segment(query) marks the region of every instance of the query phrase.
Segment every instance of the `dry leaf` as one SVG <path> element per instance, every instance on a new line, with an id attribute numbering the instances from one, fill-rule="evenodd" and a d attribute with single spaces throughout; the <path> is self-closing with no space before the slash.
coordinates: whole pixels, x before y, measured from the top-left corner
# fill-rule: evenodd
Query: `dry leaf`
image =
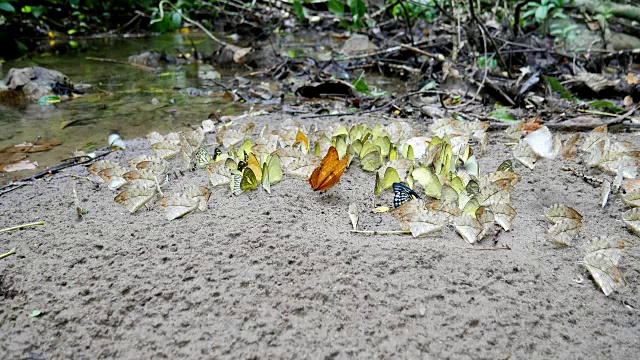
<path id="1" fill-rule="evenodd" d="M 634 101 L 633 97 L 629 95 L 626 95 L 623 100 L 623 104 L 625 107 L 629 107 L 629 106 L 633 105 Z"/>
<path id="2" fill-rule="evenodd" d="M 31 162 L 30 160 L 21 160 L 21 161 L 7 165 L 2 168 L 2 171 L 7 172 L 13 172 L 27 170 L 32 170 L 37 168 L 39 163 L 35 162 Z"/>

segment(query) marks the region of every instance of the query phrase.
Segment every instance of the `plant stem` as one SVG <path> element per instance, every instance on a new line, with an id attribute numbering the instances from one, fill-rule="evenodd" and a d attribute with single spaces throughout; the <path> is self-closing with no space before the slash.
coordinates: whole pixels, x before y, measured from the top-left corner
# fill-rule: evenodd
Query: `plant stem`
<path id="1" fill-rule="evenodd" d="M 11 255 L 12 255 L 16 253 L 15 249 L 13 249 L 8 252 L 3 254 L 0 254 L 0 259 L 2 259 Z"/>
<path id="2" fill-rule="evenodd" d="M 29 223 L 20 225 L 3 229 L 0 229 L 0 233 L 2 232 L 6 232 L 23 228 L 31 226 L 41 226 L 45 224 L 44 221 L 39 221 L 41 222 Z"/>
<path id="3" fill-rule="evenodd" d="M 396 235 L 411 234 L 411 231 L 409 230 L 386 231 L 376 231 L 356 230 L 351 230 L 352 233 L 358 233 L 370 235 Z"/>

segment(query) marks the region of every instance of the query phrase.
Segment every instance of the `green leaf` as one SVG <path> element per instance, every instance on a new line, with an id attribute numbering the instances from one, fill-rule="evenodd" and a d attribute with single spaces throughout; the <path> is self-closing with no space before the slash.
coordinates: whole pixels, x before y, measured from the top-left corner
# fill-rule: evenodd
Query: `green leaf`
<path id="1" fill-rule="evenodd" d="M 72 35 L 76 33 L 78 30 L 76 29 L 71 29 L 67 31 L 68 35 Z"/>
<path id="2" fill-rule="evenodd" d="M 327 4 L 328 8 L 328 10 L 337 15 L 342 16 L 343 16 L 345 11 L 343 2 L 340 0 L 329 0 Z"/>
<path id="3" fill-rule="evenodd" d="M 363 19 L 366 12 L 366 7 L 363 0 L 348 0 L 347 2 L 351 12 L 355 28 L 359 28 L 364 26 Z"/>
<path id="4" fill-rule="evenodd" d="M 538 21 L 542 21 L 545 20 L 548 14 L 548 12 L 549 8 L 546 6 L 541 6 L 537 8 L 535 13 L 535 17 Z"/>
<path id="5" fill-rule="evenodd" d="M 305 17 L 305 10 L 303 6 L 302 5 L 301 0 L 294 0 L 293 3 L 293 8 L 294 12 L 297 16 L 299 21 L 302 22 L 304 21 Z"/>
<path id="6" fill-rule="evenodd" d="M 369 92 L 369 88 L 365 81 L 363 80 L 364 72 L 362 72 L 360 76 L 355 80 L 354 80 L 352 84 L 356 89 L 357 91 L 366 94 L 370 93 Z"/>
<path id="7" fill-rule="evenodd" d="M 173 12 L 171 15 L 171 22 L 172 26 L 174 29 L 178 29 L 181 27 L 182 23 L 182 19 L 179 13 L 177 12 Z"/>
<path id="8" fill-rule="evenodd" d="M 604 100 L 597 100 L 588 103 L 588 106 L 595 109 L 607 109 L 617 113 L 621 112 L 623 110 L 620 108 L 615 106 L 612 102 Z"/>
<path id="9" fill-rule="evenodd" d="M 478 58 L 477 63 L 477 64 L 479 68 L 483 68 L 486 66 L 490 68 L 491 69 L 495 69 L 497 66 L 497 60 L 492 57 L 488 57 L 482 56 Z"/>
<path id="10" fill-rule="evenodd" d="M 32 10 L 31 6 L 24 6 L 21 8 L 21 12 L 24 13 L 31 13 L 32 11 Z"/>
<path id="11" fill-rule="evenodd" d="M 509 123 L 515 123 L 519 122 L 518 120 L 514 119 L 508 111 L 508 110 L 503 108 L 499 108 L 489 113 L 489 116 L 496 118 L 499 121 Z"/>
<path id="12" fill-rule="evenodd" d="M 60 97 L 59 97 L 55 95 L 46 95 L 37 100 L 37 104 L 42 105 L 52 105 L 61 101 Z"/>
<path id="13" fill-rule="evenodd" d="M 43 6 L 36 6 L 32 8 L 32 13 L 35 18 L 39 18 L 45 11 L 47 9 Z"/>
<path id="14" fill-rule="evenodd" d="M 567 91 L 557 78 L 550 76 L 544 76 L 544 77 L 547 82 L 551 87 L 553 91 L 560 93 L 562 98 L 569 100 L 573 99 L 572 98 L 571 94 Z"/>
<path id="15" fill-rule="evenodd" d="M 15 13 L 15 9 L 12 5 L 7 2 L 0 2 L 0 10 L 3 10 L 9 12 Z"/>

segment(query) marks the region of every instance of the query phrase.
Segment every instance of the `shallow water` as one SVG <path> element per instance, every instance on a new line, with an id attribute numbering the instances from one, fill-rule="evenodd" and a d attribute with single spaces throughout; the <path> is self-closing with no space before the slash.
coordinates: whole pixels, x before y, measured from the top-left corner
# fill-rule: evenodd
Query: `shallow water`
<path id="1" fill-rule="evenodd" d="M 25 177 L 60 163 L 62 159 L 71 157 L 74 150 L 90 151 L 106 146 L 107 136 L 115 129 L 124 139 L 144 136 L 153 130 L 162 133 L 184 129 L 191 125 L 198 125 L 211 114 L 226 115 L 240 114 L 252 108 L 259 109 L 261 104 L 249 104 L 235 103 L 223 98 L 222 87 L 206 88 L 215 92 L 210 96 L 189 96 L 179 90 L 191 87 L 204 88 L 197 77 L 198 69 L 196 65 L 169 65 L 159 73 L 148 72 L 126 65 L 87 60 L 87 57 L 107 58 L 126 62 L 128 57 L 146 50 L 165 50 L 173 56 L 177 51 L 190 52 L 192 40 L 200 53 L 207 55 L 215 51 L 216 45 L 200 34 L 172 34 L 147 38 L 78 40 L 78 49 L 62 54 L 44 54 L 32 58 L 3 63 L 1 77 L 14 67 L 39 66 L 59 71 L 68 76 L 73 84 L 91 84 L 86 96 L 51 106 L 28 104 L 26 108 L 18 109 L 0 105 L 0 148 L 26 142 L 33 142 L 36 138 L 61 140 L 63 144 L 48 152 L 29 154 L 29 160 L 39 162 L 38 170 L 9 173 L 0 173 L 0 184 Z M 277 48 L 284 55 L 304 56 L 311 52 L 327 51 L 341 45 L 337 40 L 325 40 L 329 44 L 321 45 L 314 39 L 284 37 L 279 39 Z M 242 68 L 228 70 L 216 68 L 222 75 L 221 83 L 228 83 L 235 76 L 247 75 L 251 70 Z M 396 88 L 399 83 L 378 78 L 366 78 L 384 87 L 393 83 Z"/>

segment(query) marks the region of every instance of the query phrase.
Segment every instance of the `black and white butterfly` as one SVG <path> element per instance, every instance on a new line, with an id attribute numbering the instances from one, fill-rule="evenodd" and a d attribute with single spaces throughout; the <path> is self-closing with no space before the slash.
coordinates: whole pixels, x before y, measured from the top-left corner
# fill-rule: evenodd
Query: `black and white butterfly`
<path id="1" fill-rule="evenodd" d="M 393 203 L 396 208 L 400 206 L 404 203 L 412 200 L 416 198 L 420 199 L 420 196 L 414 191 L 407 186 L 402 183 L 396 182 L 394 184 L 393 182 L 394 198 Z"/>

